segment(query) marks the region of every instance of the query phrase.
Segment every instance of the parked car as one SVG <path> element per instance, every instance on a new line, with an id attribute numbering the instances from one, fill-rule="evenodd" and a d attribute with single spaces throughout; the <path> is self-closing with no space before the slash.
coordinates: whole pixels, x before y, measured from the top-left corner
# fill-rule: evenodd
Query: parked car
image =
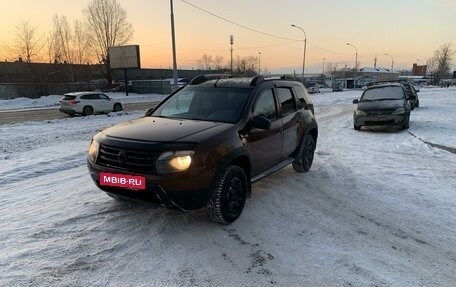
<path id="1" fill-rule="evenodd" d="M 387 84 L 368 87 L 363 93 L 360 99 L 356 99 L 352 102 L 358 105 L 353 114 L 354 124 L 354 129 L 359 131 L 362 126 L 399 126 L 403 129 L 409 129 L 410 109 L 411 111 L 410 104 L 406 96 L 406 91 L 404 86 L 398 83 L 396 84 Z"/>
<path id="2" fill-rule="evenodd" d="M 320 92 L 320 90 L 318 86 L 310 86 L 312 87 L 308 87 L 307 90 L 309 94 L 321 93 Z"/>
<path id="3" fill-rule="evenodd" d="M 414 110 L 415 107 L 419 107 L 419 101 L 418 94 L 419 90 L 417 90 L 411 83 L 403 82 L 402 82 L 406 90 L 406 94 L 408 99 L 409 99 L 411 107 L 411 110 Z"/>
<path id="4" fill-rule="evenodd" d="M 333 87 L 332 92 L 342 92 L 343 90 L 342 86 L 338 85 Z"/>
<path id="5" fill-rule="evenodd" d="M 318 130 L 312 101 L 302 84 L 295 81 L 268 79 L 258 76 L 254 78 L 221 78 L 217 76 L 197 76 L 185 87 L 173 93 L 155 108 L 147 111 L 144 117 L 114 126 L 97 133 L 91 141 L 87 164 L 92 178 L 98 187 L 113 197 L 148 201 L 180 210 L 197 209 L 205 207 L 210 219 L 227 225 L 237 219 L 243 210 L 246 199 L 250 196 L 252 183 L 290 164 L 299 172 L 306 172 L 311 168 L 318 135 Z"/>
<path id="6" fill-rule="evenodd" d="M 123 109 L 121 102 L 115 100 L 102 93 L 98 92 L 74 92 L 74 93 L 66 93 L 60 101 L 60 111 L 70 115 L 81 114 L 85 116 L 95 114 L 102 113 L 117 112 Z"/>
<path id="7" fill-rule="evenodd" d="M 185 78 L 178 78 L 177 81 L 177 88 L 175 89 L 185 86 L 189 83 L 189 79 Z M 173 90 L 175 90 L 174 84 L 174 80 L 175 79 L 171 78 L 169 79 L 168 79 L 170 83 L 172 91 Z"/>

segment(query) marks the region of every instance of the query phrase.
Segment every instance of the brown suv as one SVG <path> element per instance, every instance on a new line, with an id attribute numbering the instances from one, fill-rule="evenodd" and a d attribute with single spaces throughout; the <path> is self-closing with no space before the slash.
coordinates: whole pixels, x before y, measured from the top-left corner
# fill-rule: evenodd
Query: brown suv
<path id="1" fill-rule="evenodd" d="M 303 85 L 297 82 L 278 79 L 266 79 L 261 76 L 253 78 L 223 78 L 208 75 L 195 77 L 188 85 L 172 94 L 154 109 L 146 112 L 146 116 L 105 129 L 94 136 L 89 149 L 88 166 L 91 175 L 98 187 L 113 197 L 144 200 L 183 210 L 206 207 L 210 219 L 222 223 L 231 223 L 239 217 L 251 192 L 251 183 L 292 163 L 294 169 L 300 172 L 308 171 L 312 164 L 318 133 L 312 102 Z"/>

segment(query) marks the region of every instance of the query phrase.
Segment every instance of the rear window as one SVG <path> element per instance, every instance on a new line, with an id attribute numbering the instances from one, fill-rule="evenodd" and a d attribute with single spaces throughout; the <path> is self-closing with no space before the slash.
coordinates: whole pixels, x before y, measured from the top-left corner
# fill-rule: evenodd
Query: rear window
<path id="1" fill-rule="evenodd" d="M 383 87 L 373 88 L 366 90 L 361 98 L 361 101 L 388 100 L 399 100 L 404 99 L 405 95 L 403 89 L 400 87 L 387 86 L 389 87 Z"/>
<path id="2" fill-rule="evenodd" d="M 69 95 L 64 95 L 63 99 L 61 100 L 74 100 L 76 97 L 77 96 Z"/>

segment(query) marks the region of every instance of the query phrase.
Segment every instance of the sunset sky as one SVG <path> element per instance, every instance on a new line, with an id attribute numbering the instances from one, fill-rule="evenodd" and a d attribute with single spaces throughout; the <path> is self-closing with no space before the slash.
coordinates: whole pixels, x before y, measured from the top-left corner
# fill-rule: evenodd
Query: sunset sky
<path id="1" fill-rule="evenodd" d="M 395 69 L 405 68 L 410 69 L 413 63 L 424 64 L 442 44 L 449 43 L 456 49 L 456 0 L 328 0 L 324 1 L 290 0 L 233 0 L 229 1 L 209 0 L 185 0 L 190 3 L 228 20 L 276 37 L 269 36 L 246 29 L 204 12 L 180 0 L 174 0 L 174 10 L 178 68 L 197 68 L 197 61 L 204 54 L 223 56 L 227 64 L 230 58 L 229 35 L 234 35 L 234 55 L 257 57 L 261 51 L 261 68 L 271 72 L 301 72 L 304 34 L 298 28 L 292 28 L 291 23 L 302 27 L 307 35 L 306 72 L 321 72 L 324 64 L 337 63 L 339 67 L 347 66 L 353 67 L 355 59 L 355 49 L 345 44 L 349 42 L 357 47 L 360 67 L 373 66 L 377 56 L 377 67 L 391 67 L 391 58 L 384 53 L 393 56 Z M 170 0 L 119 0 L 135 30 L 131 44 L 140 44 L 142 68 L 165 68 L 172 67 L 170 20 Z M 16 28 L 22 19 L 37 27 L 41 35 L 48 36 L 50 29 L 53 15 L 66 16 L 71 23 L 76 19 L 83 19 L 82 11 L 90 0 L 67 1 L 57 0 L 24 0 L 20 1 L 0 0 L 2 15 L 0 19 L 0 43 L 9 45 L 13 43 Z M 1 59 L 14 60 L 4 50 L 0 50 Z"/>

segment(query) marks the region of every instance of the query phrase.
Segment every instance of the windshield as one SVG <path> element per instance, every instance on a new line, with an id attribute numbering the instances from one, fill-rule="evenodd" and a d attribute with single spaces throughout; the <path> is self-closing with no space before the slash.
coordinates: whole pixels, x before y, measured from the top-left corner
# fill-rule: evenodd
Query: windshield
<path id="1" fill-rule="evenodd" d="M 171 118 L 192 119 L 196 120 L 215 121 L 233 123 L 237 122 L 240 118 L 245 105 L 252 89 L 248 88 L 199 87 L 186 87 L 178 92 L 170 98 L 157 109 L 153 112 L 152 116 Z"/>
<path id="2" fill-rule="evenodd" d="M 364 92 L 361 98 L 361 101 L 365 101 L 386 100 L 399 100 L 404 99 L 404 92 L 402 88 L 398 86 L 388 86 L 386 87 L 381 87 L 369 89 Z"/>

